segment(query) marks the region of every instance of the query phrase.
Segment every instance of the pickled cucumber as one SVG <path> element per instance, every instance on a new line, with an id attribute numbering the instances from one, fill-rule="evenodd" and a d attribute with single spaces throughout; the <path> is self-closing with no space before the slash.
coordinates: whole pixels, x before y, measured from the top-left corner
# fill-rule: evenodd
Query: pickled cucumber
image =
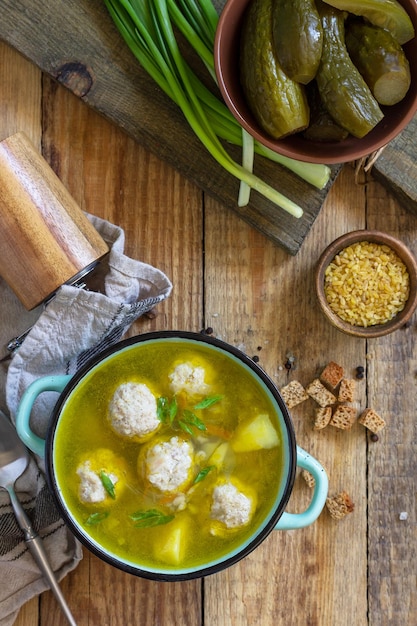
<path id="1" fill-rule="evenodd" d="M 361 138 L 371 131 L 383 117 L 383 113 L 364 80 L 350 58 L 345 45 L 344 30 L 345 14 L 319 1 L 318 7 L 323 29 L 323 46 L 321 62 L 316 77 L 317 85 L 322 102 L 333 119 L 355 137 Z"/>
<path id="2" fill-rule="evenodd" d="M 346 46 L 353 62 L 367 83 L 377 101 L 383 105 L 392 105 L 401 101 L 407 93 L 411 83 L 410 67 L 404 51 L 400 45 L 389 32 L 380 28 L 355 19 L 349 25 L 346 32 Z"/>
<path id="3" fill-rule="evenodd" d="M 312 81 L 307 87 L 307 97 L 310 108 L 310 122 L 309 126 L 303 133 L 303 137 L 311 141 L 315 141 L 323 143 L 335 143 L 347 138 L 349 132 L 337 124 L 333 118 L 329 114 L 322 102 L 317 88 L 316 81 Z"/>
<path id="4" fill-rule="evenodd" d="M 371 23 L 382 28 L 390 31 L 393 36 L 401 45 L 412 39 L 415 34 L 414 28 L 411 20 L 405 9 L 395 0 L 323 0 L 328 4 L 340 10 L 345 10 L 353 14 L 364 17 Z"/>
<path id="5" fill-rule="evenodd" d="M 274 138 L 278 139 L 290 134 L 303 130 L 308 126 L 309 118 L 309 108 L 303 86 L 288 77 L 282 69 L 276 57 L 272 41 L 272 0 L 254 0 L 250 4 L 244 20 L 241 37 L 240 68 L 240 78 L 244 94 L 251 111 L 261 127 Z"/>
<path id="6" fill-rule="evenodd" d="M 307 84 L 315 77 L 320 61 L 322 49 L 322 40 L 323 36 L 321 22 L 315 5 L 314 0 L 272 0 L 272 24 L 273 40 L 278 61 L 286 74 L 294 80 L 303 84 Z"/>

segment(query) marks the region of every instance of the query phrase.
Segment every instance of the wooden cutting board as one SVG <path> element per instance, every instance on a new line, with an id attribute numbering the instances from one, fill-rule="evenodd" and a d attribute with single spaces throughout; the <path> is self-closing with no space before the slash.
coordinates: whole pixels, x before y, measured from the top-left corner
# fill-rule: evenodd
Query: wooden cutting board
<path id="1" fill-rule="evenodd" d="M 417 216 L 417 118 L 415 116 L 402 133 L 387 145 L 372 168 L 372 175 L 389 189 L 397 198 L 405 208 Z"/>
<path id="2" fill-rule="evenodd" d="M 22 0 L 18 2 L 3 2 L 0 23 L 0 38 L 15 48 L 39 67 L 71 90 L 74 94 L 115 123 L 146 148 L 165 160 L 225 206 L 235 211 L 244 219 L 292 255 L 296 254 L 314 221 L 340 168 L 336 166 L 332 168 L 332 179 L 326 189 L 321 191 L 315 189 L 284 168 L 259 157 L 256 161 L 256 173 L 304 208 L 304 215 L 299 219 L 294 218 L 253 191 L 249 206 L 241 209 L 237 205 L 238 182 L 218 165 L 193 134 L 178 108 L 169 100 L 141 68 L 118 33 L 101 0 Z M 224 0 L 216 0 L 218 8 L 224 5 Z M 239 159 L 238 149 L 234 154 Z"/>

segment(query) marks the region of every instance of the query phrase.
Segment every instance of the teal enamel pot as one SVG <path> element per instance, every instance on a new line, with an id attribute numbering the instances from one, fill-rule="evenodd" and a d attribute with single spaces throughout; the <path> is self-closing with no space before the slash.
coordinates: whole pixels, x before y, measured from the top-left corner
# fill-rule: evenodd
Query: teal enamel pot
<path id="1" fill-rule="evenodd" d="M 322 466 L 311 456 L 297 445 L 291 417 L 278 389 L 262 368 L 238 349 L 216 338 L 204 334 L 179 331 L 164 331 L 141 335 L 119 342 L 92 359 L 73 376 L 55 376 L 38 379 L 24 393 L 17 414 L 16 423 L 18 434 L 27 447 L 45 459 L 47 481 L 63 519 L 83 545 L 104 561 L 128 573 L 154 580 L 172 581 L 185 580 L 210 575 L 230 566 L 249 554 L 274 530 L 281 531 L 304 528 L 316 521 L 324 506 L 328 491 L 328 479 Z M 157 349 L 162 341 L 172 352 L 183 351 L 204 350 L 209 357 L 219 355 L 222 359 L 231 360 L 233 367 L 241 369 L 243 378 L 258 386 L 271 408 L 271 420 L 279 433 L 280 467 L 273 472 L 268 484 L 268 490 L 271 494 L 271 502 L 246 534 L 218 554 L 188 565 L 168 566 L 141 561 L 104 544 L 95 532 L 93 526 L 83 522 L 74 511 L 74 505 L 67 495 L 67 474 L 57 469 L 62 462 L 63 454 L 60 439 L 71 440 L 71 432 L 65 425 L 71 414 L 71 407 L 78 394 L 84 393 L 95 394 L 100 376 L 112 374 L 115 380 L 128 362 L 141 363 L 141 350 Z M 53 411 L 45 441 L 32 432 L 30 421 L 33 404 L 42 392 L 58 391 L 59 395 Z M 306 510 L 299 513 L 287 513 L 285 509 L 293 489 L 297 467 L 308 470 L 316 480 L 311 500 Z"/>

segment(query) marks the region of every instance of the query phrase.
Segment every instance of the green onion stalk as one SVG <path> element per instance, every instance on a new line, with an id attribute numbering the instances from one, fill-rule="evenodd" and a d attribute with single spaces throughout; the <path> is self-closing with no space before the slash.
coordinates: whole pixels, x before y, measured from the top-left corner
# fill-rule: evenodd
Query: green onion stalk
<path id="1" fill-rule="evenodd" d="M 219 100 L 199 79 L 182 56 L 173 28 L 178 29 L 201 59 L 213 80 L 217 85 L 214 66 L 214 40 L 219 16 L 210 0 L 103 0 L 123 39 L 144 69 L 167 95 L 179 106 L 191 128 L 214 159 L 227 171 L 241 181 L 238 203 L 241 207 L 248 202 L 250 190 L 254 189 L 295 217 L 300 218 L 304 212 L 301 207 L 252 173 L 254 152 L 285 166 L 311 184 L 322 190 L 330 178 L 330 169 L 324 165 L 303 163 L 275 153 L 256 141 L 240 126 L 223 101 Z M 221 140 L 242 147 L 243 165 L 236 163 L 226 150 Z"/>

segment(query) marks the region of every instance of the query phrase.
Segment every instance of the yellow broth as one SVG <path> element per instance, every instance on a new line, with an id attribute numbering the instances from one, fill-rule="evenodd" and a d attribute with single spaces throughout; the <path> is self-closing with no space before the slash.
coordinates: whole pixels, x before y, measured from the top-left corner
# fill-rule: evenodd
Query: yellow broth
<path id="1" fill-rule="evenodd" d="M 55 435 L 53 456 L 56 479 L 61 496 L 72 516 L 88 535 L 112 555 L 143 568 L 169 570 L 196 568 L 222 557 L 250 538 L 269 513 L 276 499 L 283 472 L 282 435 L 272 402 L 256 378 L 237 361 L 220 352 L 200 343 L 188 345 L 176 339 L 138 344 L 112 357 L 86 375 L 66 401 Z M 259 414 L 269 414 L 280 443 L 273 448 L 234 453 L 232 465 L 211 469 L 203 480 L 193 485 L 186 509 L 176 512 L 169 523 L 152 527 L 137 528 L 130 516 L 139 510 L 155 509 L 164 514 L 172 515 L 162 496 L 146 486 L 138 471 L 138 460 L 142 446 L 149 446 L 115 434 L 108 421 L 108 407 L 116 388 L 124 382 L 139 382 L 147 384 L 156 397 L 172 397 L 168 376 L 175 366 L 182 361 L 204 366 L 207 381 L 211 386 L 210 395 L 218 394 L 222 399 L 209 408 L 194 411 L 207 427 L 210 433 L 193 429 L 193 436 L 180 431 L 177 424 L 165 425 L 154 435 L 155 441 L 174 435 L 192 440 L 197 449 L 211 450 L 224 441 L 232 442 L 238 424 Z M 212 536 L 213 522 L 210 518 L 210 500 L 213 486 L 231 476 L 256 496 L 256 510 L 249 524 L 238 529 L 225 529 Z M 77 468 L 83 460 L 93 457 L 102 449 L 111 451 L 117 465 L 124 468 L 123 476 L 115 486 L 116 496 L 96 505 L 80 502 Z M 164 559 L 164 546 L 177 526 L 182 529 L 181 562 L 173 564 Z M 195 475 L 210 462 L 206 460 L 195 467 Z"/>

